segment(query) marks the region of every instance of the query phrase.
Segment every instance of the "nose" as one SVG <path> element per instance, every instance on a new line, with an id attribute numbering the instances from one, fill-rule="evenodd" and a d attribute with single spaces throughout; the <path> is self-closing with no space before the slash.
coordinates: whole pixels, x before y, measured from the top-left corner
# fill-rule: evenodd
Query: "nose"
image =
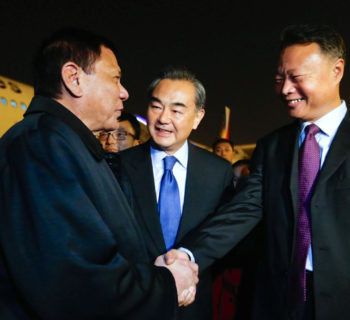
<path id="1" fill-rule="evenodd" d="M 129 97 L 129 93 L 128 92 L 124 86 L 120 84 L 120 97 L 122 101 L 126 101 Z"/>
<path id="2" fill-rule="evenodd" d="M 280 86 L 280 91 L 279 93 L 285 96 L 289 96 L 287 95 L 294 93 L 295 89 L 293 83 L 293 82 L 286 78 Z"/>
<path id="3" fill-rule="evenodd" d="M 108 145 L 115 144 L 116 142 L 116 138 L 115 140 L 114 134 L 109 134 L 106 141 L 106 145 Z"/>
<path id="4" fill-rule="evenodd" d="M 163 109 L 159 115 L 158 121 L 163 124 L 169 123 L 170 110 L 167 109 L 169 108 L 163 108 Z"/>

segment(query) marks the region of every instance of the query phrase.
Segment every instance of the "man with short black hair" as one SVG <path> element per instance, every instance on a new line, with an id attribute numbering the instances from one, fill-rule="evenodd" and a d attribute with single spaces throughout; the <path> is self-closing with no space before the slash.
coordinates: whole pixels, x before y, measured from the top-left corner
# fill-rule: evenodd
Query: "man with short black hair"
<path id="1" fill-rule="evenodd" d="M 0 270 L 0 319 L 165 319 L 176 319 L 177 305 L 186 305 L 193 301 L 197 276 L 197 266 L 191 262 L 179 261 L 172 266 L 160 267 L 165 265 L 163 257 L 159 256 L 154 264 L 149 260 L 140 229 L 118 183 L 104 159 L 104 152 L 94 135 L 102 130 L 113 131 L 118 127 L 117 119 L 123 108 L 123 101 L 128 100 L 128 93 L 121 83 L 121 70 L 110 42 L 89 32 L 73 29 L 65 29 L 57 32 L 42 45 L 36 60 L 35 95 L 22 121 L 11 128 L 0 140 L 0 241 L 1 245 Z"/>
<path id="2" fill-rule="evenodd" d="M 228 139 L 220 138 L 214 142 L 214 143 L 212 148 L 214 153 L 220 157 L 224 158 L 232 164 L 236 153 L 234 149 L 234 145 L 232 141 Z"/>
<path id="3" fill-rule="evenodd" d="M 119 123 L 119 127 L 117 130 L 117 138 L 118 152 L 140 144 L 140 124 L 136 117 L 132 114 L 127 112 L 122 112 L 121 116 L 118 119 Z"/>
<path id="4" fill-rule="evenodd" d="M 140 142 L 140 124 L 135 116 L 127 112 L 123 111 L 118 119 L 118 129 L 112 132 L 108 131 L 102 131 L 96 136 L 101 143 L 104 150 L 109 153 L 115 153 L 129 148 L 138 145 Z"/>
<path id="5" fill-rule="evenodd" d="M 350 319 L 349 271 L 350 265 L 350 246 L 349 223 L 350 199 L 349 195 L 350 175 L 350 120 L 345 101 L 340 98 L 340 83 L 344 73 L 345 57 L 345 46 L 342 37 L 330 26 L 297 25 L 286 28 L 282 35 L 281 49 L 276 78 L 276 89 L 289 113 L 296 121 L 275 131 L 258 141 L 252 159 L 250 174 L 239 186 L 232 203 L 233 214 L 220 229 L 221 233 L 210 231 L 218 229 L 216 219 L 209 219 L 200 228 L 184 241 L 183 245 L 191 251 L 196 258 L 207 245 L 221 250 L 234 244 L 246 231 L 242 226 L 243 222 L 262 220 L 263 233 L 261 259 L 258 270 L 257 285 L 253 310 L 253 319 L 261 320 Z M 209 260 L 215 258 L 218 252 L 213 252 Z M 231 228 L 231 239 L 226 237 Z M 197 259 L 200 269 L 203 262 Z"/>

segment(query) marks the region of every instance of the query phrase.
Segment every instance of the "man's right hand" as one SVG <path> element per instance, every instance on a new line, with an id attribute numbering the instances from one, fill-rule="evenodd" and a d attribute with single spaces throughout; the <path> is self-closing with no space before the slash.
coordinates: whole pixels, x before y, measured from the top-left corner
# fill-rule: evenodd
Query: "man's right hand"
<path id="1" fill-rule="evenodd" d="M 179 306 L 186 306 L 192 303 L 195 299 L 196 289 L 196 285 L 198 282 L 198 265 L 188 260 L 183 259 L 179 259 L 175 260 L 172 264 L 168 265 L 166 264 L 164 259 L 164 255 L 157 257 L 154 264 L 157 266 L 165 267 L 169 269 L 173 276 L 175 280 L 177 290 L 178 298 L 178 302 Z"/>

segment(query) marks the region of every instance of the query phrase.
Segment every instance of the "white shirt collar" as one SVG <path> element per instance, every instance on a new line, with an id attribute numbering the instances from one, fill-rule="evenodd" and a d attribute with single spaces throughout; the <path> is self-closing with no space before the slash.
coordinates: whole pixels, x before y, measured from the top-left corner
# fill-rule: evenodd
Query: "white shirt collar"
<path id="1" fill-rule="evenodd" d="M 186 140 L 182 147 L 172 155 L 176 158 L 178 162 L 183 168 L 187 169 L 188 159 L 188 144 L 187 140 Z M 151 146 L 150 147 L 150 152 L 152 160 L 152 163 L 163 166 L 162 162 L 164 158 L 169 155 L 164 151 L 163 151 L 156 149 Z"/>
<path id="2" fill-rule="evenodd" d="M 343 99 L 341 105 L 337 107 L 323 116 L 319 119 L 314 122 L 321 130 L 326 135 L 331 137 L 334 136 L 347 111 L 346 103 Z M 303 122 L 301 125 L 302 132 L 303 132 L 306 126 L 310 124 L 310 122 Z"/>

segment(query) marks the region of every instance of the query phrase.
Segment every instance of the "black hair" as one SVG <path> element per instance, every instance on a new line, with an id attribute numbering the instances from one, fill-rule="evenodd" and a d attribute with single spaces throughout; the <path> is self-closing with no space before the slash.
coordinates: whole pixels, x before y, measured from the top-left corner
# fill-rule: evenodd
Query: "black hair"
<path id="1" fill-rule="evenodd" d="M 53 98 L 59 98 L 62 92 L 62 86 L 61 69 L 65 63 L 71 61 L 75 63 L 84 70 L 88 74 L 94 71 L 93 67 L 95 62 L 101 54 L 101 46 L 111 49 L 115 53 L 114 45 L 108 40 L 91 32 L 85 30 L 73 28 L 64 28 L 58 30 L 43 42 L 36 55 L 34 61 L 34 78 L 35 76 L 34 91 L 35 95 L 41 95 Z"/>
<path id="2" fill-rule="evenodd" d="M 216 147 L 219 143 L 229 143 L 231 145 L 232 149 L 234 149 L 234 145 L 233 141 L 232 141 L 228 139 L 222 138 L 218 138 L 220 139 L 215 140 L 215 143 L 214 141 L 212 148 L 214 152 Z"/>
<path id="3" fill-rule="evenodd" d="M 135 132 L 135 139 L 138 140 L 140 139 L 140 134 L 141 130 L 139 121 L 137 119 L 133 114 L 126 112 L 122 112 L 120 117 L 118 119 L 119 123 L 121 121 L 129 121 Z"/>
<path id="4" fill-rule="evenodd" d="M 336 59 L 341 58 L 345 60 L 346 52 L 345 44 L 343 39 L 341 35 L 330 26 L 326 25 L 304 24 L 300 24 L 298 25 L 292 25 L 288 26 L 282 31 L 281 36 L 281 48 L 282 52 L 286 47 L 296 44 L 300 44 L 317 43 L 323 53 L 331 57 Z"/>

